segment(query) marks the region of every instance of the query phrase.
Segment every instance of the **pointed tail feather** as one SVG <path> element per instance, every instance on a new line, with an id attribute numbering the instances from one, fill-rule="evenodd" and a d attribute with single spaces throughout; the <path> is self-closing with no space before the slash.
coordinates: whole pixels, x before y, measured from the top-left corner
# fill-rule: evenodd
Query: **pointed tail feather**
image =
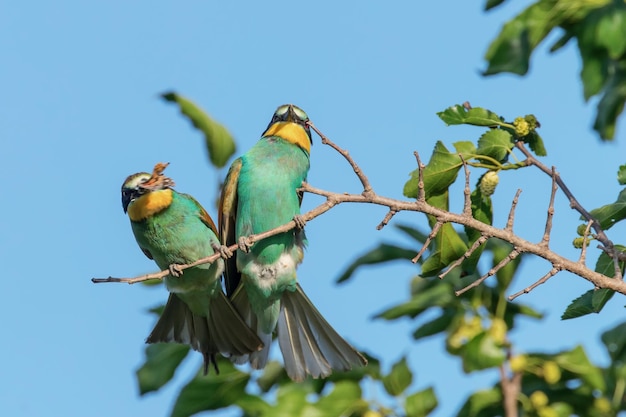
<path id="1" fill-rule="evenodd" d="M 314 306 L 298 284 L 295 292 L 285 291 L 281 299 L 281 309 L 279 317 L 277 330 L 279 343 L 283 356 L 287 373 L 295 381 L 302 381 L 308 373 L 314 378 L 325 377 L 331 374 L 332 370 L 350 370 L 354 366 L 362 366 L 367 364 L 367 360 L 337 333 Z"/>
<path id="2" fill-rule="evenodd" d="M 255 330 L 263 345 L 263 349 L 244 355 L 233 355 L 230 360 L 237 364 L 243 364 L 249 362 L 253 369 L 263 369 L 268 361 L 270 347 L 272 340 L 272 333 L 266 333 L 262 330 L 256 315 L 251 308 L 247 292 L 241 283 L 232 296 L 231 300 L 232 304 L 249 328 Z"/>
<path id="3" fill-rule="evenodd" d="M 211 300 L 207 321 L 209 333 L 216 344 L 217 350 L 225 355 L 242 355 L 258 351 L 262 349 L 264 344 L 239 314 L 223 292 L 219 291 L 217 296 Z"/>
<path id="4" fill-rule="evenodd" d="M 208 315 L 204 317 L 193 313 L 185 303 L 175 294 L 170 294 L 168 301 L 162 314 L 145 343 L 174 342 L 188 345 L 193 349 L 202 353 L 204 358 L 204 373 L 208 373 L 208 368 L 212 363 L 216 373 L 219 373 L 216 357 L 216 353 L 221 353 L 227 356 L 234 354 L 241 355 L 260 350 L 263 345 L 261 341 L 244 322 L 229 302 L 224 294 L 220 291 L 218 296 L 211 300 Z"/>

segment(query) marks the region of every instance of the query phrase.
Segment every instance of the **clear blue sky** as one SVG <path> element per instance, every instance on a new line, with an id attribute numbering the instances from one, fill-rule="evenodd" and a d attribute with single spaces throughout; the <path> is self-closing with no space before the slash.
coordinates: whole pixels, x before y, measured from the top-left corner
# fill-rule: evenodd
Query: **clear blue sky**
<path id="1" fill-rule="evenodd" d="M 534 58 L 529 77 L 500 76 L 482 79 L 483 53 L 503 22 L 529 2 L 517 2 L 495 13 L 483 14 L 481 2 L 456 1 L 340 2 L 117 1 L 93 2 L 62 0 L 54 2 L 4 2 L 0 7 L 0 28 L 2 107 L 0 168 L 4 182 L 0 247 L 3 269 L 0 404 L 4 416 L 167 416 L 177 387 L 191 376 L 200 360 L 198 354 L 164 391 L 140 399 L 133 373 L 143 360 L 143 342 L 154 321 L 144 310 L 166 300 L 166 290 L 116 284 L 93 285 L 91 276 L 134 276 L 157 269 L 138 249 L 120 203 L 119 187 L 128 174 L 148 170 L 158 161 L 169 161 L 168 175 L 174 178 L 180 191 L 192 193 L 213 215 L 219 174 L 208 167 L 201 136 L 157 94 L 172 89 L 195 100 L 233 132 L 242 153 L 256 142 L 277 106 L 289 102 L 302 106 L 319 128 L 354 156 L 379 194 L 400 199 L 407 174 L 415 168 L 414 149 L 429 156 L 435 141 L 475 140 L 480 130 L 445 127 L 434 113 L 468 99 L 473 105 L 490 108 L 509 118 L 530 113 L 537 114 L 549 153 L 545 163 L 556 166 L 582 203 L 590 208 L 612 201 L 617 194 L 616 171 L 626 155 L 626 124 L 620 123 L 615 144 L 600 144 L 591 128 L 594 106 L 583 102 L 575 44 L 550 57 L 543 47 Z M 460 362 L 445 355 L 440 337 L 415 344 L 409 335 L 415 326 L 407 321 L 388 323 L 370 320 L 373 314 L 407 299 L 409 281 L 419 270 L 411 264 L 362 270 L 348 285 L 334 286 L 334 280 L 352 258 L 382 241 L 405 241 L 392 227 L 375 231 L 386 210 L 362 205 L 342 205 L 307 225 L 310 246 L 299 274 L 303 287 L 335 328 L 358 347 L 383 357 L 385 369 L 405 353 L 416 372 L 415 388 L 434 386 L 441 402 L 436 417 L 454 414 L 467 394 L 494 381 L 495 373 L 460 376 Z M 582 343 L 593 359 L 604 364 L 607 359 L 599 345 L 599 333 L 623 320 L 624 297 L 617 296 L 602 314 L 562 323 L 558 317 L 569 302 L 592 285 L 564 272 L 520 300 L 547 314 L 546 321 L 525 321 L 512 339 L 521 350 L 557 351 Z M 531 240 L 540 240 L 550 184 L 548 177 L 527 173 L 504 173 L 496 193 L 496 221 L 503 226 L 510 201 L 517 188 L 523 188 L 516 230 Z M 340 192 L 361 192 L 357 180 L 343 159 L 316 139 L 309 179 L 314 186 Z M 578 221 L 559 194 L 552 247 L 564 255 L 577 256 L 570 243 Z M 544 261 L 527 261 L 513 289 L 524 288 L 550 269 Z M 393 220 L 424 226 L 423 215 L 402 213 Z M 305 197 L 305 210 L 321 201 L 311 195 Z M 617 241 L 625 235 L 623 227 L 610 235 Z M 460 209 L 461 193 L 453 204 Z"/>

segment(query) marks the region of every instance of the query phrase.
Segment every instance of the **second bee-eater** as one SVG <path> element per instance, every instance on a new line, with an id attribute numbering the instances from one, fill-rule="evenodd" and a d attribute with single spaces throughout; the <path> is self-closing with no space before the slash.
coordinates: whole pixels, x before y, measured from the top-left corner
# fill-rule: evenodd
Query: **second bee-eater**
<path id="1" fill-rule="evenodd" d="M 334 370 L 347 370 L 367 363 L 364 357 L 342 338 L 328 323 L 307 297 L 296 280 L 296 267 L 302 262 L 306 238 L 303 228 L 299 228 L 264 239 L 247 248 L 240 238 L 270 230 L 299 217 L 302 195 L 298 190 L 307 176 L 309 168 L 309 157 L 312 141 L 306 113 L 294 105 L 283 105 L 278 108 L 260 140 L 245 154 L 233 162 L 226 178 L 220 204 L 220 217 L 221 239 L 223 244 L 240 243 L 240 248 L 233 257 L 226 261 L 225 280 L 227 292 L 244 319 L 257 333 L 265 345 L 264 350 L 238 358 L 237 363 L 249 361 L 253 368 L 262 369 L 267 361 L 273 331 L 276 331 L 287 374 L 295 381 L 302 381 L 308 374 L 315 378 L 326 377 Z"/>
<path id="2" fill-rule="evenodd" d="M 226 356 L 239 356 L 260 350 L 263 345 L 260 340 L 241 318 L 222 290 L 220 277 L 224 269 L 224 262 L 221 258 L 210 264 L 202 264 L 182 271 L 175 266 L 190 263 L 213 254 L 220 246 L 213 221 L 201 205 L 193 197 L 172 190 L 174 182 L 161 173 L 168 164 L 157 164 L 152 175 L 144 172 L 129 176 L 122 185 L 122 203 L 124 211 L 128 213 L 134 235 L 139 246 L 147 257 L 154 260 L 161 270 L 170 269 L 170 275 L 164 278 L 165 285 L 171 294 L 160 318 L 146 341 L 147 343 L 172 342 L 186 344 L 203 354 L 205 375 L 210 364 L 218 371 L 215 355 L 220 352 Z"/>

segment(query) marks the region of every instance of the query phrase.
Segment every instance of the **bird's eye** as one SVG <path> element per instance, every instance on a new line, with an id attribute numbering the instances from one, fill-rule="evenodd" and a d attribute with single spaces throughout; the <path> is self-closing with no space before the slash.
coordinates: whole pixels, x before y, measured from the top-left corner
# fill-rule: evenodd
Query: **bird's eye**
<path id="1" fill-rule="evenodd" d="M 298 118 L 304 121 L 308 120 L 309 119 L 307 114 L 302 110 L 299 108 L 294 106 L 293 109 Z"/>
<path id="2" fill-rule="evenodd" d="M 275 115 L 276 116 L 281 116 L 287 113 L 288 109 L 289 109 L 289 105 L 283 105 L 276 110 Z"/>

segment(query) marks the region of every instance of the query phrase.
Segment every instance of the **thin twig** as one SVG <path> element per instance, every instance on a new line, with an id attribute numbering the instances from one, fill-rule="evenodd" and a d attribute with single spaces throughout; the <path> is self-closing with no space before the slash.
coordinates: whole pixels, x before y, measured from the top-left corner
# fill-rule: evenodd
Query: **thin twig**
<path id="1" fill-rule="evenodd" d="M 470 217 L 472 217 L 471 197 L 470 180 L 470 172 L 467 164 L 465 160 L 461 154 L 458 154 L 462 162 L 464 169 L 465 176 L 464 193 L 464 198 L 463 215 Z"/>
<path id="2" fill-rule="evenodd" d="M 502 268 L 517 257 L 521 253 L 517 250 L 513 249 L 510 253 L 495 266 L 492 268 L 485 274 L 478 279 L 471 283 L 465 287 L 454 292 L 458 296 L 479 285 L 485 280 L 489 277 L 494 275 Z"/>
<path id="3" fill-rule="evenodd" d="M 555 167 L 552 167 L 552 184 L 551 193 L 544 231 L 544 234 L 541 241 L 538 245 L 545 246 L 547 249 L 549 246 L 549 242 L 551 233 L 553 217 L 555 212 L 554 205 L 556 192 L 558 188 L 556 182 L 556 172 Z"/>
<path id="4" fill-rule="evenodd" d="M 363 195 L 368 196 L 374 193 L 371 185 L 368 179 L 365 175 L 361 169 L 355 162 L 349 154 L 349 152 L 341 148 L 337 145 L 331 141 L 320 131 L 317 128 L 310 120 L 306 123 L 321 137 L 322 143 L 330 146 L 343 156 L 348 162 L 351 166 L 359 179 L 363 187 Z"/>
<path id="5" fill-rule="evenodd" d="M 459 258 L 449 265 L 445 271 L 439 275 L 439 278 L 442 279 L 450 272 L 455 268 L 460 265 L 463 261 L 469 258 L 483 243 L 487 241 L 489 237 L 485 235 L 481 235 L 479 239 L 477 239 L 469 249 Z"/>
<path id="6" fill-rule="evenodd" d="M 375 229 L 380 230 L 387 225 L 392 218 L 398 211 L 392 208 L 390 208 L 390 209 L 384 218 Z"/>
<path id="7" fill-rule="evenodd" d="M 559 272 L 560 272 L 560 268 L 554 267 L 545 275 L 537 281 L 530 286 L 508 297 L 508 300 L 511 301 L 520 296 L 528 293 L 538 286 L 544 283 Z"/>
<path id="8" fill-rule="evenodd" d="M 431 232 L 428 236 L 425 242 L 422 247 L 418 253 L 411 261 L 413 263 L 417 263 L 430 244 L 434 237 L 436 237 L 436 236 L 443 224 L 443 222 L 437 221 L 437 222 L 433 227 Z"/>
<path id="9" fill-rule="evenodd" d="M 506 231 L 512 232 L 514 222 L 515 210 L 519 200 L 519 197 L 522 191 L 521 189 L 518 189 L 516 193 L 512 202 L 510 211 L 508 216 L 507 221 L 505 228 Z"/>
<path id="10" fill-rule="evenodd" d="M 587 250 L 588 244 L 588 238 L 593 220 L 590 220 L 587 225 L 585 231 L 583 235 L 583 240 L 581 252 L 578 263 L 585 264 Z"/>
<path id="11" fill-rule="evenodd" d="M 414 155 L 417 161 L 418 167 L 418 190 L 417 201 L 425 202 L 425 189 L 423 177 L 423 174 L 425 167 L 420 158 L 419 153 L 415 150 Z"/>

